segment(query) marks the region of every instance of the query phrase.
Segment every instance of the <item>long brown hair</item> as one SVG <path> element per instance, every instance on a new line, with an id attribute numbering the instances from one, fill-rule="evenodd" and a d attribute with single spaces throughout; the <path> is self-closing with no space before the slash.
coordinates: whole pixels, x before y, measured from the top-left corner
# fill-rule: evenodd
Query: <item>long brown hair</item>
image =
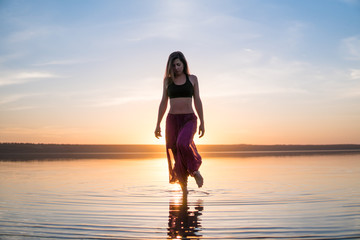
<path id="1" fill-rule="evenodd" d="M 175 59 L 179 59 L 183 64 L 184 66 L 184 70 L 183 70 L 185 74 L 190 75 L 188 66 L 187 61 L 183 53 L 179 51 L 176 51 L 170 54 L 167 62 L 165 74 L 164 79 L 168 80 L 169 83 L 173 81 L 174 77 L 174 73 L 172 67 L 172 65 Z"/>

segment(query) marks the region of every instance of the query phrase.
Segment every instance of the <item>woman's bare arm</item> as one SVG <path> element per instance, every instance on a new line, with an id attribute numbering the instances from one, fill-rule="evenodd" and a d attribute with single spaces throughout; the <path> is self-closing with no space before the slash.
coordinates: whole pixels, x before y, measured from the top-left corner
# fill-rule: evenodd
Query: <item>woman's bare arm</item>
<path id="1" fill-rule="evenodd" d="M 159 106 L 157 122 L 155 132 L 155 137 L 157 138 L 161 137 L 161 130 L 160 125 L 163 117 L 166 111 L 168 102 L 167 85 L 167 81 L 168 80 L 164 79 L 163 86 L 163 92 L 161 101 Z"/>
<path id="2" fill-rule="evenodd" d="M 199 86 L 198 81 L 196 76 L 192 75 L 192 77 L 194 85 L 194 102 L 195 108 L 197 112 L 198 116 L 200 120 L 199 133 L 200 137 L 202 137 L 204 135 L 205 131 L 204 123 L 203 110 L 202 102 L 200 97 Z"/>

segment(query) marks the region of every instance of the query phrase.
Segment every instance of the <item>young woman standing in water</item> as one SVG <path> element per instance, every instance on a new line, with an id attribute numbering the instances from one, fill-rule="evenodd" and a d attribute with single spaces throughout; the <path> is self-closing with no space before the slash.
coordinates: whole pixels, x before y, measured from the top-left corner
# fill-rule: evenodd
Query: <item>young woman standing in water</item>
<path id="1" fill-rule="evenodd" d="M 187 63 L 185 57 L 181 52 L 177 51 L 170 54 L 167 63 L 163 86 L 163 93 L 159 108 L 157 122 L 155 132 L 155 137 L 161 137 L 161 133 L 160 124 L 167 108 L 168 100 L 170 97 L 170 109 L 166 119 L 166 128 L 165 132 L 166 142 L 166 148 L 169 170 L 170 183 L 179 182 L 185 195 L 187 192 L 187 180 L 189 175 L 195 178 L 198 187 L 203 186 L 203 178 L 199 172 L 199 168 L 202 162 L 201 157 L 197 151 L 193 138 L 197 129 L 197 117 L 194 112 L 192 106 L 192 100 L 194 97 L 194 103 L 197 114 L 200 120 L 199 133 L 201 138 L 204 134 L 205 130 L 204 126 L 203 111 L 202 104 L 199 93 L 199 85 L 196 75 L 190 75 Z"/>

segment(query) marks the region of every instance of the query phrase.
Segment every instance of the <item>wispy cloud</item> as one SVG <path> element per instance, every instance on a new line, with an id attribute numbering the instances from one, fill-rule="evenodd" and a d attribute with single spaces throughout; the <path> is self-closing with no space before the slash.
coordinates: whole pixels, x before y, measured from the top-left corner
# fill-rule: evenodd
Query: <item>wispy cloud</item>
<path id="1" fill-rule="evenodd" d="M 153 96 L 144 97 L 146 96 L 134 96 L 132 97 L 119 97 L 102 99 L 94 100 L 92 104 L 93 107 L 108 107 L 120 105 L 125 104 L 132 102 L 144 102 L 156 100 L 159 100 L 159 97 L 155 96 L 151 97 Z"/>
<path id="2" fill-rule="evenodd" d="M 48 72 L 32 72 L 28 71 L 30 72 L 21 72 L 10 74 L 4 76 L 0 76 L 0 87 L 2 86 L 18 84 L 23 84 L 29 82 L 52 78 L 56 78 L 60 77 L 56 75 Z"/>
<path id="3" fill-rule="evenodd" d="M 360 69 L 351 69 L 350 72 L 350 78 L 354 80 L 359 79 L 360 79 Z"/>
<path id="4" fill-rule="evenodd" d="M 320 97 L 326 99 L 334 99 L 343 95 L 343 93 L 354 88 L 354 81 L 343 81 L 347 79 L 356 79 L 360 78 L 360 69 L 351 69 L 351 71 L 339 71 L 338 69 L 316 66 L 306 62 L 294 61 L 285 61 L 287 60 L 274 57 L 268 60 L 260 56 L 256 61 L 246 64 L 240 63 L 238 67 L 233 66 L 225 71 L 220 72 L 211 79 L 211 76 L 207 77 L 205 81 L 200 80 L 202 91 L 201 95 L 208 98 L 215 97 L 222 97 L 226 98 L 245 96 L 243 97 L 253 96 L 258 98 L 271 96 L 280 97 L 296 96 L 300 99 L 319 99 Z M 229 89 L 229 83 L 231 83 L 231 89 Z M 232 62 L 239 62 L 232 59 Z M 213 85 L 216 85 L 215 90 Z"/>
<path id="5" fill-rule="evenodd" d="M 19 79 L 36 79 L 47 78 L 51 78 L 56 77 L 56 76 L 50 73 L 42 72 L 22 72 L 15 75 L 14 78 Z"/>

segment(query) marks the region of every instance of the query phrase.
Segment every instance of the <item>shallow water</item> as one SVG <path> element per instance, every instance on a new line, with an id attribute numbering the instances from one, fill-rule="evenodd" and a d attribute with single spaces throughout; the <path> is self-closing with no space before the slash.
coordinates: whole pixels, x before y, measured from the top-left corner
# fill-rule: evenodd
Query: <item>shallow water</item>
<path id="1" fill-rule="evenodd" d="M 189 180 L 189 197 L 183 200 L 179 186 L 168 184 L 167 165 L 166 159 L 118 159 L 52 160 L 11 162 L 7 161 L 0 162 L 0 239 L 44 239 L 48 238 L 65 239 L 164 239 L 168 238 L 195 239 L 247 239 L 256 238 L 279 239 L 339 239 L 360 238 L 360 155 L 343 155 L 227 158 L 214 158 L 204 159 L 201 170 L 205 180 L 204 188 L 198 189 L 193 179 Z"/>

